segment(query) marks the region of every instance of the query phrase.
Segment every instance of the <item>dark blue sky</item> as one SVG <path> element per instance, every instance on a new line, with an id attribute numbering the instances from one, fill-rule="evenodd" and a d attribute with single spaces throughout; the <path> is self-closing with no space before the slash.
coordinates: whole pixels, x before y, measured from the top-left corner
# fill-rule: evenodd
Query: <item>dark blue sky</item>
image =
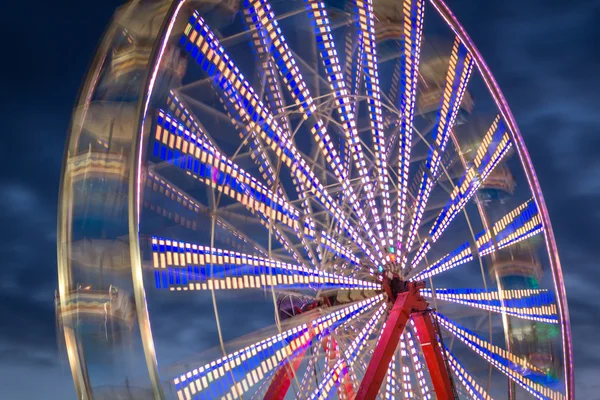
<path id="1" fill-rule="evenodd" d="M 0 92 L 2 131 L 0 147 L 0 239 L 0 399 L 31 398 L 67 399 L 75 396 L 64 354 L 57 354 L 53 298 L 57 283 L 55 246 L 56 210 L 61 160 L 70 114 L 80 85 L 101 35 L 119 1 L 105 0 L 98 2 L 73 1 L 53 2 L 35 0 L 4 5 L 0 22 L 0 32 L 3 39 Z M 576 381 L 579 399 L 600 398 L 600 343 L 597 339 L 600 328 L 600 303 L 597 299 L 600 286 L 600 150 L 600 76 L 598 69 L 600 62 L 600 1 L 509 0 L 494 2 L 470 0 L 448 0 L 449 4 L 473 38 L 496 77 L 516 117 L 532 157 L 548 205 L 561 255 L 569 300 L 575 350 Z"/>

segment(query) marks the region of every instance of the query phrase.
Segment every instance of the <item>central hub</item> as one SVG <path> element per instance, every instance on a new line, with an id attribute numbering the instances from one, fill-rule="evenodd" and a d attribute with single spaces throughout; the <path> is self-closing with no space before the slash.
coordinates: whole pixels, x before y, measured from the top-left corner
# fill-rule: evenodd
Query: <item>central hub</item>
<path id="1" fill-rule="evenodd" d="M 427 304 L 420 294 L 420 289 L 425 288 L 426 284 L 425 281 L 417 281 L 415 282 L 403 280 L 398 274 L 389 270 L 383 272 L 382 283 L 384 290 L 388 296 L 388 302 L 394 303 L 399 296 L 404 293 L 409 293 L 416 298 Z"/>

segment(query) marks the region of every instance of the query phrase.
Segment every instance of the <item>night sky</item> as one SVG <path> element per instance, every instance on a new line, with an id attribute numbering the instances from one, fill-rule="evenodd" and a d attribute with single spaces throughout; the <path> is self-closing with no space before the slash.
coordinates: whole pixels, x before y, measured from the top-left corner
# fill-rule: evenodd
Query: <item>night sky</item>
<path id="1" fill-rule="evenodd" d="M 113 11 L 121 2 L 116 0 L 55 2 L 34 0 L 25 2 L 15 1 L 3 8 L 0 26 L 2 50 L 0 97 L 2 129 L 0 151 L 0 282 L 0 399 L 30 398 L 67 399 L 76 398 L 65 356 L 57 351 L 53 298 L 56 285 L 56 213 L 61 160 L 72 107 L 92 56 Z M 599 294 L 600 282 L 600 156 L 600 51 L 600 1 L 507 0 L 501 1 L 447 0 L 479 48 L 504 92 L 523 134 L 543 189 L 559 247 L 568 294 L 574 342 L 577 394 L 580 399 L 600 399 L 600 307 Z"/>

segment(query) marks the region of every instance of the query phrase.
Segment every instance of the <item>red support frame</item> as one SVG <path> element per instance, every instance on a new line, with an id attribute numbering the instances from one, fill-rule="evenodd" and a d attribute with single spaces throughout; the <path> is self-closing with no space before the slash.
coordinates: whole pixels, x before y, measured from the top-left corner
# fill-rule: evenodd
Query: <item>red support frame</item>
<path id="1" fill-rule="evenodd" d="M 375 399 L 380 390 L 382 382 L 385 378 L 388 369 L 394 353 L 399 343 L 400 337 L 409 318 L 415 299 L 410 293 L 406 292 L 399 295 L 394 303 L 390 312 L 384 328 L 380 336 L 379 342 L 370 361 L 356 396 L 356 399 Z"/>
<path id="2" fill-rule="evenodd" d="M 432 381 L 436 394 L 438 399 L 454 399 L 454 392 L 452 382 L 440 347 L 436 337 L 436 333 L 431 316 L 429 312 L 417 312 L 412 314 L 412 318 L 414 322 L 416 331 Z"/>
<path id="3" fill-rule="evenodd" d="M 383 283 L 384 289 L 392 305 L 386 323 L 355 397 L 352 383 L 347 375 L 339 382 L 338 393 L 343 398 L 358 400 L 368 400 L 376 398 L 387 373 L 389 366 L 409 318 L 413 319 L 417 337 L 420 343 L 438 400 L 453 400 L 455 396 L 453 385 L 443 354 L 438 342 L 434 325 L 429 310 L 429 305 L 420 294 L 420 288 L 424 287 L 425 282 L 403 282 L 397 277 L 391 280 L 384 276 Z M 308 344 L 293 357 L 284 362 L 275 374 L 265 396 L 269 400 L 283 400 L 307 350 Z M 323 346 L 328 358 L 337 357 L 337 343 L 333 337 L 329 336 L 323 339 Z M 315 335 L 311 330 L 311 340 Z"/>
<path id="4" fill-rule="evenodd" d="M 405 291 L 396 294 L 389 284 L 388 280 L 384 278 L 384 287 L 390 299 L 393 303 L 385 327 L 381 333 L 379 340 L 362 381 L 355 400 L 367 400 L 376 398 L 385 377 L 391 361 L 407 322 L 409 318 L 413 318 L 417 335 L 422 347 L 428 369 L 429 369 L 437 399 L 442 400 L 454 400 L 454 393 L 451 379 L 446 366 L 441 349 L 437 341 L 435 330 L 431 317 L 427 311 L 428 304 L 419 293 L 422 283 L 405 283 Z"/>

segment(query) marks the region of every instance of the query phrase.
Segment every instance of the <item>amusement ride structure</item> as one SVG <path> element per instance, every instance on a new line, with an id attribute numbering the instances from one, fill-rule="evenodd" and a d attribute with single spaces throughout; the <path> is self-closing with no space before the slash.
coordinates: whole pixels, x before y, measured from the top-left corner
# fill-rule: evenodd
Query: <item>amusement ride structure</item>
<path id="1" fill-rule="evenodd" d="M 64 160 L 58 223 L 59 285 L 56 296 L 57 322 L 79 399 L 245 399 L 505 398 L 574 399 L 570 325 L 560 263 L 544 199 L 522 137 L 498 85 L 467 34 L 443 0 L 134 0 L 118 9 L 100 44 L 74 110 Z"/>

